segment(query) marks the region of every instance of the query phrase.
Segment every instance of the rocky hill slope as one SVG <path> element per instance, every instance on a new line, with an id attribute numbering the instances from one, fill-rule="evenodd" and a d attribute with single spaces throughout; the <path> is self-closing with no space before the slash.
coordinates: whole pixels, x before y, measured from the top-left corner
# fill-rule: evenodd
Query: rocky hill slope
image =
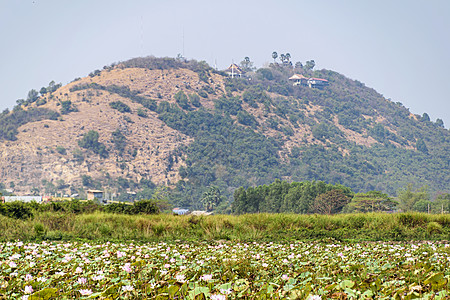
<path id="1" fill-rule="evenodd" d="M 322 180 L 332 183 L 343 183 L 356 191 L 381 190 L 392 194 L 410 182 L 418 186 L 428 185 L 432 191 L 448 191 L 450 180 L 450 132 L 441 125 L 431 122 L 426 114 L 422 116 L 412 114 L 400 103 L 394 103 L 363 84 L 328 70 L 313 71 L 276 65 L 248 73 L 246 78 L 230 78 L 202 63 L 149 57 L 135 59 L 110 66 L 54 90 L 49 87 L 38 96 L 31 97 L 10 111 L 3 112 L 0 118 L 0 170 L 3 184 L 7 187 L 13 186 L 17 192 L 50 192 L 73 193 L 88 187 L 104 188 L 112 191 L 139 190 L 156 185 L 170 185 L 180 198 L 180 204 L 196 207 L 199 194 L 213 184 L 229 195 L 236 187 L 269 183 L 276 179 L 303 180 Z M 330 84 L 322 89 L 294 85 L 287 79 L 294 73 L 326 79 Z"/>

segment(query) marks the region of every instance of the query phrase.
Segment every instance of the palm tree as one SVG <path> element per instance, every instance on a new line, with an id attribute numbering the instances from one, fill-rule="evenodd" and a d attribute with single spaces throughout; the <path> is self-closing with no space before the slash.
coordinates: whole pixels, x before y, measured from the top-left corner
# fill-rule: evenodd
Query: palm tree
<path id="1" fill-rule="evenodd" d="M 206 211 L 211 211 L 222 201 L 220 191 L 216 186 L 211 186 L 208 191 L 203 194 L 203 196 L 200 201 L 202 202 Z"/>
<path id="2" fill-rule="evenodd" d="M 286 53 L 285 56 L 287 61 L 289 62 L 289 61 L 291 57 L 290 53 Z"/>
<path id="3" fill-rule="evenodd" d="M 274 59 L 274 64 L 276 59 L 278 56 L 278 54 L 275 50 L 272 54 L 272 58 Z"/>

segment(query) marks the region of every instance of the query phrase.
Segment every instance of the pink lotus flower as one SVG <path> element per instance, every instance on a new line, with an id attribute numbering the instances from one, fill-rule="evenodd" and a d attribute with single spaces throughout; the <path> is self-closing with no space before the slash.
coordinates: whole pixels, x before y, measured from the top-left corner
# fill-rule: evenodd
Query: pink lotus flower
<path id="1" fill-rule="evenodd" d="M 31 285 L 27 285 L 29 286 L 25 286 L 24 292 L 27 294 L 31 294 L 33 291 L 33 289 Z"/>
<path id="2" fill-rule="evenodd" d="M 87 279 L 83 277 L 79 277 L 81 278 L 78 278 L 77 283 L 78 281 L 78 284 L 82 285 L 86 284 L 87 280 Z"/>
<path id="3" fill-rule="evenodd" d="M 212 280 L 212 276 L 213 278 L 212 274 L 205 274 L 201 276 L 200 279 L 204 281 L 208 281 Z"/>
<path id="4" fill-rule="evenodd" d="M 126 286 L 122 286 L 122 291 L 126 292 L 130 292 L 134 290 L 134 289 L 133 287 L 129 285 L 124 285 Z"/>
<path id="5" fill-rule="evenodd" d="M 211 300 L 226 300 L 226 296 L 221 294 L 215 294 L 211 295 Z"/>
<path id="6" fill-rule="evenodd" d="M 92 294 L 93 293 L 91 289 L 83 289 L 79 290 L 79 291 L 82 296 L 88 296 Z"/>
<path id="7" fill-rule="evenodd" d="M 132 271 L 131 266 L 130 268 L 131 264 L 129 263 L 125 263 L 125 264 L 122 268 L 122 270 L 126 271 L 127 273 L 131 273 Z"/>

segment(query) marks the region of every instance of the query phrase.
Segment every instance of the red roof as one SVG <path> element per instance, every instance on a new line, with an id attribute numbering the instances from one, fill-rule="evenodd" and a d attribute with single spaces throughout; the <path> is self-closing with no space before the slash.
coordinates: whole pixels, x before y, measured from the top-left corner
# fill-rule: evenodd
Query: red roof
<path id="1" fill-rule="evenodd" d="M 328 80 L 319 78 L 309 78 L 309 80 L 313 80 L 320 81 L 328 82 Z"/>

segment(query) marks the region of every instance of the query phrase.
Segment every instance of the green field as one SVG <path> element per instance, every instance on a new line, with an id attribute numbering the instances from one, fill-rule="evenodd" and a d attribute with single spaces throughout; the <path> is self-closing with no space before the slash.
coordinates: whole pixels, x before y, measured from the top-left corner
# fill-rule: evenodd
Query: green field
<path id="1" fill-rule="evenodd" d="M 381 213 L 363 214 L 315 215 L 281 214 L 251 214 L 235 216 L 229 215 L 219 215 L 199 217 L 193 216 L 177 216 L 168 214 L 148 215 L 129 215 L 98 212 L 78 214 L 53 212 L 36 212 L 33 218 L 22 220 L 0 216 L 1 241 L 13 241 L 18 239 L 23 241 L 58 240 L 127 241 L 131 240 L 144 241 L 172 241 L 176 240 L 191 241 L 210 241 L 219 240 L 242 241 L 271 241 L 276 242 L 302 240 L 315 240 L 332 239 L 340 241 L 394 241 L 425 240 L 448 240 L 450 236 L 450 215 L 438 215 L 418 213 L 385 214 Z"/>

